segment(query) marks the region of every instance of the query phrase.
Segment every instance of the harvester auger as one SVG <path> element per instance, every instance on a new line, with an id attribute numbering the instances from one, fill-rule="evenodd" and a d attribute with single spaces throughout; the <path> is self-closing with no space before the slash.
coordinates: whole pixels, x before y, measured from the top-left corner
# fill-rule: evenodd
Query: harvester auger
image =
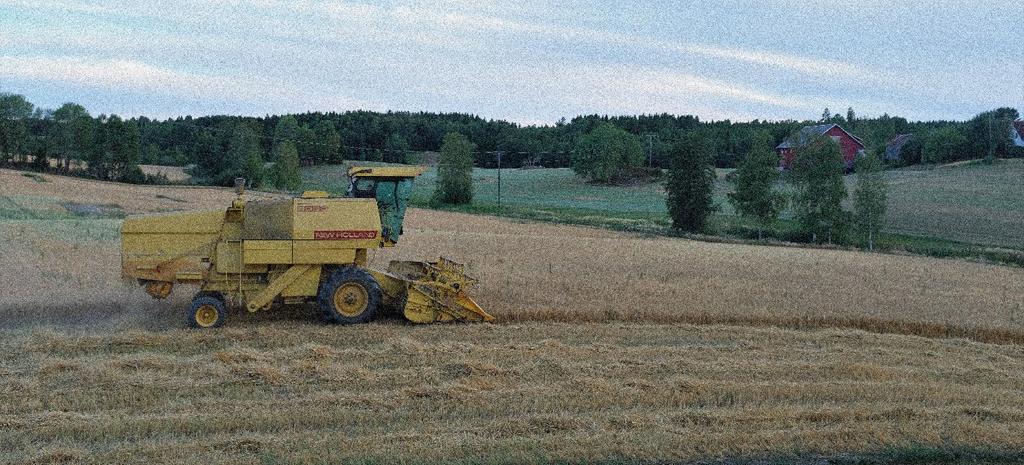
<path id="1" fill-rule="evenodd" d="M 197 284 L 199 288 L 186 315 L 190 326 L 200 328 L 218 327 L 224 323 L 229 305 L 241 305 L 251 312 L 269 309 L 276 303 L 295 304 L 315 301 L 327 321 L 342 324 L 367 323 L 389 310 L 402 313 L 410 322 L 421 323 L 494 320 L 466 292 L 477 281 L 465 274 L 463 265 L 442 257 L 435 262 L 392 261 L 386 271 L 367 268 L 367 250 L 397 245 L 414 178 L 423 172 L 422 167 L 358 167 L 349 169 L 350 187 L 346 198 L 335 198 L 322 191 L 308 191 L 293 199 L 246 202 L 242 181 L 238 183 L 238 198 L 225 210 L 159 214 L 127 218 L 122 225 L 122 277 L 138 282 L 153 298 L 166 298 L 177 284 Z"/>

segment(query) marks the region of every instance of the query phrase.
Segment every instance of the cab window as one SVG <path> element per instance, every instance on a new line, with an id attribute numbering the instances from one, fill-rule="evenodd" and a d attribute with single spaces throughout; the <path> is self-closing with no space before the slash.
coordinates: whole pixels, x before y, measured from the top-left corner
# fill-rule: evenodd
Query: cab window
<path id="1" fill-rule="evenodd" d="M 375 185 L 376 183 L 374 179 L 362 178 L 356 178 L 353 187 L 353 197 L 360 198 L 371 198 L 375 197 Z"/>

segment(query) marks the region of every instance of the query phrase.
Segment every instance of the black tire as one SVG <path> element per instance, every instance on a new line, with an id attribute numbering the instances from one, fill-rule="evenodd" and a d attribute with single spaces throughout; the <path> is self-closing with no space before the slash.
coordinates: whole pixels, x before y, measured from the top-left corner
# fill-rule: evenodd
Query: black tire
<path id="1" fill-rule="evenodd" d="M 227 309 L 223 299 L 218 294 L 208 293 L 199 293 L 193 299 L 186 316 L 186 320 L 189 327 L 199 329 L 204 329 L 215 328 L 223 326 L 227 316 Z"/>
<path id="2" fill-rule="evenodd" d="M 347 266 L 335 270 L 321 283 L 317 298 L 319 306 L 324 317 L 328 322 L 345 325 L 363 323 L 374 320 L 379 315 L 382 299 L 382 294 L 379 284 L 369 273 L 355 266 Z M 345 304 L 352 307 L 344 308 Z"/>
<path id="3" fill-rule="evenodd" d="M 389 311 L 392 316 L 399 317 L 403 317 L 404 310 L 407 304 L 408 300 L 408 290 L 403 290 L 399 296 L 395 299 L 392 306 Z"/>

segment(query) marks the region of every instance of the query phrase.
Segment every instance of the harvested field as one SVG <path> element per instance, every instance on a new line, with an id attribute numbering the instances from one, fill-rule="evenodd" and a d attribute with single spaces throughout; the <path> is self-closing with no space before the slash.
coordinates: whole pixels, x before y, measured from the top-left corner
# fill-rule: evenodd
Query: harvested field
<path id="1" fill-rule="evenodd" d="M 530 324 L 421 327 L 390 323 L 353 327 L 328 327 L 296 321 L 271 325 L 242 325 L 208 333 L 180 330 L 85 335 L 49 330 L 28 331 L 0 338 L 5 375 L 0 380 L 0 421 L 7 431 L 0 438 L 0 460 L 11 462 L 136 463 L 388 463 L 684 460 L 729 457 L 793 456 L 851 454 L 912 447 L 969 448 L 982 445 L 1009 452 L 1024 447 L 1024 350 L 1020 347 L 830 330 L 809 332 L 762 328 L 634 324 Z"/>
<path id="2" fill-rule="evenodd" d="M 373 254 L 377 265 L 393 258 L 425 259 L 442 254 L 464 262 L 481 281 L 473 296 L 500 320 L 497 324 L 414 326 L 394 320 L 354 327 L 323 326 L 312 308 L 299 307 L 252 315 L 235 312 L 224 329 L 204 332 L 179 329 L 190 289 L 178 289 L 169 301 L 154 301 L 118 279 L 117 218 L 58 215 L 63 202 L 119 205 L 124 213 L 222 207 L 234 196 L 227 190 L 126 186 L 47 176 L 47 183 L 0 170 L 5 206 L 0 205 L 0 243 L 5 254 L 0 314 L 0 463 L 231 463 L 448 462 L 689 460 L 767 458 L 784 462 L 839 454 L 895 456 L 927 450 L 976 452 L 993 460 L 1011 459 L 1024 448 L 1024 327 L 1024 270 L 969 262 L 842 251 L 706 243 L 424 210 L 411 210 L 400 247 Z"/>
<path id="3" fill-rule="evenodd" d="M 160 175 L 164 176 L 169 181 L 175 183 L 181 183 L 188 182 L 193 177 L 184 171 L 183 167 L 177 166 L 151 165 L 138 165 L 144 174 L 153 176 Z"/>
<path id="4" fill-rule="evenodd" d="M 66 201 L 103 205 L 118 205 L 129 213 L 141 213 L 200 208 L 204 209 L 225 207 L 235 196 L 233 190 L 228 188 L 204 187 L 130 185 L 45 174 L 27 176 L 22 172 L 0 168 L 0 197 L 16 195 L 20 197 L 55 198 Z M 249 192 L 250 198 L 272 197 L 275 195 L 258 192 Z"/>

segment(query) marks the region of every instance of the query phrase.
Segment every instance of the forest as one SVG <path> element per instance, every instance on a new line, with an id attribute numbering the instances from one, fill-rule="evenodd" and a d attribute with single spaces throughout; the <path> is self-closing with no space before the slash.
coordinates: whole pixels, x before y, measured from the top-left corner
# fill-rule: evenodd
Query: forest
<path id="1" fill-rule="evenodd" d="M 880 155 L 888 141 L 897 134 L 915 134 L 914 141 L 905 150 L 903 164 L 955 161 L 961 159 L 1020 156 L 1020 149 L 1012 146 L 1007 135 L 1010 122 L 1020 117 L 1014 108 L 1002 108 L 980 114 L 967 121 L 941 121 L 913 122 L 898 116 L 859 117 L 851 107 L 843 115 L 825 109 L 818 119 L 744 122 L 703 120 L 695 115 L 650 114 L 629 116 L 581 115 L 545 126 L 524 125 L 460 113 L 354 111 L 262 116 L 187 116 L 158 120 L 145 117 L 122 118 L 115 115 L 91 115 L 83 106 L 68 102 L 56 109 L 38 108 L 21 95 L 0 92 L 0 164 L 36 165 L 73 171 L 72 166 L 86 166 L 81 174 L 101 179 L 145 182 L 135 164 L 192 165 L 199 181 L 223 185 L 258 161 L 273 162 L 279 142 L 292 142 L 304 166 L 354 160 L 424 163 L 423 152 L 438 152 L 446 133 L 461 133 L 475 145 L 474 160 L 477 167 L 516 166 L 568 167 L 580 138 L 607 122 L 639 138 L 648 166 L 667 169 L 671 145 L 694 134 L 712 146 L 715 167 L 734 168 L 749 151 L 755 134 L 766 131 L 777 144 L 802 126 L 821 123 L 838 123 L 865 142 L 868 154 Z M 290 115 L 298 124 L 285 124 L 291 129 L 281 132 L 281 119 Z"/>

